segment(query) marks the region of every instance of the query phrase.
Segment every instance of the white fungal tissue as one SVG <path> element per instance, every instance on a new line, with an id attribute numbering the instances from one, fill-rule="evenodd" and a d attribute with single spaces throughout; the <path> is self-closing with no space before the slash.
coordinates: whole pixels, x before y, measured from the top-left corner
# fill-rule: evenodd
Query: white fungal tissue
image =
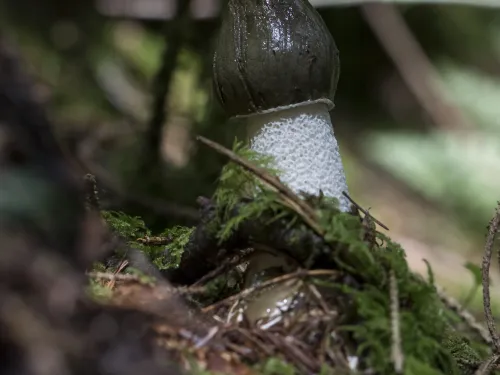
<path id="1" fill-rule="evenodd" d="M 254 115 L 248 118 L 250 127 L 258 130 L 251 140 L 251 148 L 260 153 L 274 157 L 277 169 L 281 172 L 280 179 L 297 193 L 301 191 L 311 194 L 318 195 L 320 190 L 327 196 L 339 199 L 341 211 L 349 211 L 350 204 L 346 197 L 342 195 L 343 191 L 348 192 L 344 170 L 337 141 L 335 137 L 327 104 L 315 102 L 310 104 L 302 105 L 261 114 Z"/>

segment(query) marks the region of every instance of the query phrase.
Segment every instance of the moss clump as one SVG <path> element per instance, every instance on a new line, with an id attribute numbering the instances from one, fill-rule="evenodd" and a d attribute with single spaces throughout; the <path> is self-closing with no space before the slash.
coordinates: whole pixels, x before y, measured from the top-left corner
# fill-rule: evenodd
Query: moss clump
<path id="1" fill-rule="evenodd" d="M 184 248 L 188 242 L 194 228 L 178 226 L 164 230 L 163 232 L 154 235 L 142 219 L 138 217 L 134 217 L 121 212 L 113 211 L 104 211 L 102 214 L 104 219 L 116 234 L 127 240 L 130 246 L 143 252 L 159 270 L 173 268 L 178 266 Z"/>
<path id="2" fill-rule="evenodd" d="M 280 204 L 276 202 L 277 195 L 266 190 L 265 185 L 253 174 L 234 165 L 235 164 L 229 163 L 223 169 L 219 178 L 218 185 L 213 197 L 214 204 L 217 210 L 215 217 L 211 223 L 216 232 L 216 237 L 222 242 L 229 239 L 234 232 L 237 231 L 241 223 L 258 219 L 266 211 L 272 210 L 276 212 L 282 208 Z M 239 156 L 249 161 L 268 173 L 277 174 L 278 171 L 271 167 L 272 159 L 271 157 L 261 155 L 251 150 L 241 142 L 235 141 L 233 147 L 233 151 Z M 240 205 L 241 201 L 249 198 L 253 198 L 252 204 Z M 238 215 L 234 215 L 234 210 L 239 206 Z M 259 194 L 264 190 L 267 194 Z"/>
<path id="3" fill-rule="evenodd" d="M 311 231 L 311 224 L 306 224 L 298 211 L 278 190 L 271 187 L 259 177 L 231 162 L 223 169 L 217 190 L 210 202 L 212 208 L 197 228 L 174 227 L 159 235 L 170 239 L 167 245 L 146 245 L 141 239 L 153 236 L 141 219 L 116 212 L 107 212 L 103 215 L 113 229 L 128 240 L 130 245 L 142 250 L 161 269 L 176 267 L 180 264 L 180 271 L 192 263 L 183 263 L 188 258 L 195 259 L 197 264 L 201 258 L 214 267 L 221 263 L 216 254 L 222 249 L 224 259 L 258 243 L 286 253 L 307 268 L 333 269 L 339 272 L 341 282 L 328 282 L 314 280 L 327 300 L 333 295 L 335 301 L 342 301 L 338 307 L 341 320 L 334 330 L 348 345 L 346 352 L 359 358 L 360 370 L 369 369 L 376 374 L 389 374 L 394 372 L 391 356 L 392 341 L 391 306 L 389 274 L 394 273 L 397 282 L 399 311 L 398 319 L 401 327 L 401 347 L 405 360 L 404 374 L 435 375 L 459 375 L 473 373 L 480 361 L 480 356 L 472 349 L 464 335 L 449 328 L 456 325 L 457 316 L 442 303 L 433 284 L 432 271 L 429 267 L 429 280 L 425 280 L 410 271 L 402 248 L 386 236 L 374 230 L 373 222 L 368 223 L 355 214 L 339 212 L 337 199 L 303 196 L 314 212 L 313 220 L 320 230 Z M 206 285 L 212 293 L 197 302 L 210 304 L 238 290 L 236 284 L 228 286 L 231 275 L 223 274 Z M 271 161 L 254 153 L 240 143 L 235 143 L 234 153 L 258 165 L 261 173 L 276 173 L 269 167 Z M 296 368 L 276 357 L 257 365 L 263 374 L 296 374 Z M 326 363 L 320 372 L 326 374 L 333 373 Z"/>
<path id="4" fill-rule="evenodd" d="M 321 286 L 341 293 L 350 300 L 351 305 L 339 330 L 355 344 L 355 354 L 361 359 L 362 367 L 371 369 L 378 374 L 388 374 L 394 372 L 391 357 L 391 310 L 389 284 L 389 271 L 393 271 L 397 279 L 402 346 L 405 362 L 405 374 L 465 374 L 468 370 L 462 366 L 464 348 L 467 352 L 471 347 L 461 341 L 461 350 L 457 350 L 456 341 L 450 341 L 450 314 L 443 313 L 446 308 L 441 301 L 433 284 L 412 273 L 408 266 L 403 249 L 381 233 L 373 233 L 374 242 L 367 241 L 366 228 L 358 216 L 338 211 L 336 200 L 327 200 L 323 198 L 308 199 L 317 214 L 316 221 L 323 231 L 324 236 L 317 236 L 307 227 L 296 212 L 275 189 L 270 189 L 256 176 L 231 162 L 224 169 L 214 199 L 216 206 L 216 215 L 211 223 L 221 246 L 230 243 L 234 238 L 251 237 L 251 241 L 263 243 L 286 252 L 297 260 L 314 268 L 328 268 L 338 270 L 348 279 L 352 280 L 351 285 L 342 284 Z M 234 153 L 267 167 L 269 161 L 260 159 L 240 144 L 236 144 Z M 276 227 L 280 227 L 282 238 L 276 239 Z M 455 332 L 456 337 L 462 336 Z"/>
<path id="5" fill-rule="evenodd" d="M 190 239 L 191 236 L 195 228 L 191 227 L 175 226 L 175 227 L 167 229 L 161 233 L 161 236 L 168 238 L 170 241 L 164 250 L 162 259 L 167 259 L 167 262 L 158 264 L 158 260 L 153 259 L 154 264 L 158 266 L 160 270 L 163 269 L 175 267 L 178 267 L 183 252 Z"/>
<path id="6" fill-rule="evenodd" d="M 482 361 L 480 356 L 478 352 L 471 347 L 469 340 L 452 330 L 450 330 L 447 334 L 443 342 L 443 343 L 448 349 L 452 354 L 456 361 L 458 366 L 463 374 L 473 374 L 479 367 Z"/>
<path id="7" fill-rule="evenodd" d="M 124 213 L 115 211 L 103 211 L 102 214 L 103 217 L 107 223 L 113 230 L 117 234 L 131 241 L 141 238 L 149 234 L 151 234 L 149 229 L 147 229 L 145 223 L 141 218 L 137 217 L 130 216 Z"/>

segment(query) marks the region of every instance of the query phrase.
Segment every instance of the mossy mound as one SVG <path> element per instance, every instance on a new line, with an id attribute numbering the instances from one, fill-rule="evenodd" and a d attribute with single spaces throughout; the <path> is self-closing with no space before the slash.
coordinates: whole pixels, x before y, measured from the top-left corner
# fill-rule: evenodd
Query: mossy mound
<path id="1" fill-rule="evenodd" d="M 130 244 L 144 252 L 172 283 L 189 288 L 192 284 L 205 288 L 203 293 L 189 296 L 196 314 L 217 327 L 213 336 L 230 356 L 257 369 L 255 373 L 276 374 L 309 373 L 360 373 L 385 374 L 396 373 L 398 360 L 404 363 L 402 374 L 474 374 L 489 348 L 466 329 L 459 328 L 457 315 L 443 303 L 436 290 L 430 268 L 428 281 L 412 273 L 408 266 L 403 249 L 376 229 L 374 220 L 367 214 L 362 215 L 357 209 L 350 213 L 339 212 L 336 200 L 319 197 L 302 196 L 299 202 L 280 188 L 280 184 L 268 167 L 270 161 L 254 154 L 240 144 L 235 144 L 232 160 L 223 170 L 216 193 L 212 199 L 200 199 L 202 221 L 196 228 L 174 228 L 154 237 L 141 220 L 117 213 L 105 213 L 105 218 L 118 233 L 129 240 Z M 240 293 L 238 298 L 230 296 L 241 291 L 241 271 L 236 268 L 240 255 L 264 246 L 291 257 L 301 265 L 301 269 L 287 279 L 300 279 L 307 291 L 294 309 L 284 313 L 279 322 L 266 329 L 246 321 L 221 324 L 212 318 L 223 319 L 229 308 L 227 303 L 250 298 L 252 293 Z M 242 159 L 258 167 L 250 169 L 241 163 Z M 156 242 L 147 239 L 161 238 Z"/>

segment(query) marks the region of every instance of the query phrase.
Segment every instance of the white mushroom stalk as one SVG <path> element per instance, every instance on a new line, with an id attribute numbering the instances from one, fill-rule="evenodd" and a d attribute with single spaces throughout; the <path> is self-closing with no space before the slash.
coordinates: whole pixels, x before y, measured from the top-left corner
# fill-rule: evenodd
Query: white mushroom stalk
<path id="1" fill-rule="evenodd" d="M 313 195 L 319 195 L 320 191 L 326 196 L 337 198 L 339 202 L 339 208 L 343 211 L 349 211 L 350 203 L 343 193 L 347 191 L 346 179 L 337 141 L 335 137 L 328 108 L 334 104 L 323 100 L 281 108 L 265 113 L 252 115 L 246 119 L 251 133 L 250 147 L 259 153 L 269 155 L 273 157 L 276 169 L 280 171 L 280 180 L 297 193 L 303 192 Z"/>
<path id="2" fill-rule="evenodd" d="M 332 36 L 320 16 L 307 0 L 229 0 L 225 10 L 214 56 L 213 77 L 214 87 L 219 101 L 230 117 L 245 118 L 253 150 L 273 157 L 282 181 L 297 193 L 321 194 L 338 199 L 340 211 L 348 211 L 351 205 L 342 193 L 347 191 L 347 185 L 338 145 L 334 134 L 329 112 L 332 108 L 340 70 L 338 51 Z M 287 289 L 281 286 L 274 292 L 268 290 L 247 305 L 245 313 L 248 319 L 255 321 L 264 317 L 275 319 L 276 306 L 285 306 L 300 293 L 295 284 Z M 246 278 L 246 287 L 276 275 L 276 266 L 281 267 L 283 273 L 289 271 L 285 257 L 274 254 L 270 263 L 270 254 L 257 250 L 250 258 Z"/>

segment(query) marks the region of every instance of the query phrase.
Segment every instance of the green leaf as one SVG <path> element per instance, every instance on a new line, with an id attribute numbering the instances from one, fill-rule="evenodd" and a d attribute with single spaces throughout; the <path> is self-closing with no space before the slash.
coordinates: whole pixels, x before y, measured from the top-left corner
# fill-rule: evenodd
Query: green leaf
<path id="1" fill-rule="evenodd" d="M 473 263 L 469 262 L 467 262 L 464 267 L 470 271 L 473 276 L 475 285 L 481 285 L 482 283 L 482 273 L 481 268 L 477 265 Z"/>

